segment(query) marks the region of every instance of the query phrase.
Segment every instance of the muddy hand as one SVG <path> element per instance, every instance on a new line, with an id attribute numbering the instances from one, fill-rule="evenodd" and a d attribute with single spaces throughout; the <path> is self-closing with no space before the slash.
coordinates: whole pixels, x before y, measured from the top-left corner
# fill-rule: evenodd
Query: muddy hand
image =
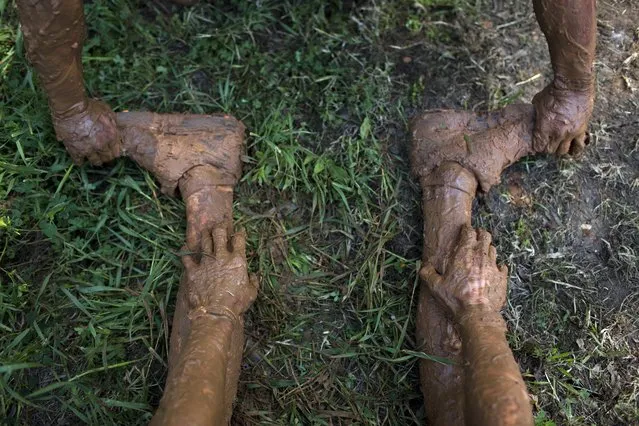
<path id="1" fill-rule="evenodd" d="M 427 284 L 434 297 L 455 317 L 463 314 L 466 308 L 473 306 L 481 306 L 493 311 L 499 311 L 505 303 L 506 295 L 508 271 L 506 266 L 498 267 L 496 263 L 496 249 L 491 244 L 491 234 L 483 229 L 476 230 L 469 226 L 465 226 L 461 231 L 457 246 L 447 267 L 445 276 L 440 275 L 431 264 L 425 265 L 420 271 L 420 276 Z"/>
<path id="2" fill-rule="evenodd" d="M 54 116 L 53 120 L 57 138 L 63 142 L 74 162 L 80 166 L 86 159 L 93 165 L 99 166 L 120 156 L 120 141 L 113 111 L 104 103 L 93 99 L 89 99 L 87 107 L 83 112 L 64 118 Z"/>
<path id="3" fill-rule="evenodd" d="M 225 227 L 217 227 L 209 234 L 203 234 L 202 241 L 202 257 L 198 264 L 192 255 L 183 256 L 182 260 L 185 267 L 190 308 L 193 313 L 204 312 L 209 314 L 227 316 L 237 320 L 251 305 L 257 296 L 258 286 L 256 277 L 249 277 L 245 251 L 246 237 L 244 231 L 237 232 L 230 240 Z"/>
<path id="4" fill-rule="evenodd" d="M 534 97 L 533 102 L 536 112 L 535 126 L 533 138 L 534 148 L 536 152 L 554 153 L 558 155 L 578 155 L 582 153 L 589 142 L 589 135 L 587 128 L 593 109 L 594 97 L 594 89 L 587 88 L 582 90 L 570 90 L 562 87 L 561 83 L 555 81 Z"/>

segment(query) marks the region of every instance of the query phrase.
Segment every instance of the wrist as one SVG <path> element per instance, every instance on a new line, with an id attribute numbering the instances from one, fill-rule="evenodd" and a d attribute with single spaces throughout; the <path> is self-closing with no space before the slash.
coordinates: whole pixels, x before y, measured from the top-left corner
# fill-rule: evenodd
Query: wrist
<path id="1" fill-rule="evenodd" d="M 576 78 L 569 78 L 559 73 L 555 73 L 553 81 L 553 87 L 558 90 L 586 94 L 591 96 L 594 94 L 595 82 L 595 77 L 593 73 L 588 73 L 582 77 Z"/>
<path id="2" fill-rule="evenodd" d="M 63 103 L 57 102 L 50 100 L 52 115 L 55 121 L 63 121 L 77 117 L 82 117 L 88 113 L 89 107 L 89 98 L 84 94 L 74 101 L 70 102 L 68 100 Z"/>
<path id="3" fill-rule="evenodd" d="M 468 326 L 481 327 L 492 327 L 506 330 L 506 324 L 499 311 L 497 311 L 486 305 L 478 304 L 476 305 L 466 305 L 456 316 L 454 321 L 463 328 Z"/>
<path id="4" fill-rule="evenodd" d="M 199 318 L 204 318 L 208 320 L 216 320 L 223 321 L 233 326 L 233 328 L 242 326 L 242 321 L 241 316 L 236 315 L 233 311 L 225 306 L 219 305 L 208 307 L 201 307 L 191 310 L 189 314 L 190 320 L 195 320 Z"/>

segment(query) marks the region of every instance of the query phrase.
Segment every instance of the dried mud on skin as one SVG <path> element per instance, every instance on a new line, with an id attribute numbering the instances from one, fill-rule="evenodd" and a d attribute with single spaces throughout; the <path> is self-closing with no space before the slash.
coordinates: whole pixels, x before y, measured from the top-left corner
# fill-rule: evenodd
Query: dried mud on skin
<path id="1" fill-rule="evenodd" d="M 241 150 L 243 143 L 245 127 L 242 123 L 227 115 L 161 114 L 142 112 L 126 112 L 116 114 L 123 154 L 131 158 L 155 176 L 161 184 L 163 193 L 174 196 L 180 178 L 193 168 L 200 165 L 210 165 L 215 168 L 217 175 L 212 177 L 215 185 L 234 186 L 240 178 L 241 170 Z"/>
<path id="2" fill-rule="evenodd" d="M 241 176 L 241 152 L 243 147 L 245 127 L 242 123 L 227 115 L 200 115 L 158 114 L 141 112 L 117 113 L 117 123 L 122 141 L 122 154 L 129 157 L 153 174 L 162 186 L 162 192 L 174 196 L 178 187 L 186 206 L 187 220 L 187 249 L 198 254 L 202 247 L 201 239 L 216 226 L 225 226 L 230 233 L 232 227 L 233 188 Z M 193 328 L 192 308 L 189 303 L 191 289 L 187 288 L 187 282 L 184 276 L 179 285 L 171 332 L 169 354 L 169 374 L 165 391 L 171 389 L 189 378 L 172 376 L 171 371 L 184 360 L 192 367 L 197 364 L 197 377 L 208 377 L 215 374 L 216 366 L 198 362 L 198 352 L 204 349 L 194 345 L 192 339 L 214 338 L 198 328 L 195 336 L 190 336 Z M 231 417 L 233 404 L 237 391 L 244 341 L 243 322 L 241 318 L 233 327 L 229 347 L 225 349 L 223 338 L 211 339 L 207 351 L 225 352 L 226 366 L 225 389 L 207 388 L 207 399 L 212 400 L 224 400 L 224 416 L 227 424 Z M 162 413 L 171 413 L 168 417 L 160 416 L 154 419 L 155 424 L 163 424 L 170 419 L 209 419 L 212 414 L 206 404 L 193 405 L 188 402 L 206 390 L 200 389 L 189 389 L 192 394 L 170 399 L 161 403 Z M 208 329 L 208 333 L 215 334 L 215 330 Z"/>
<path id="3" fill-rule="evenodd" d="M 427 112 L 414 120 L 411 126 L 412 141 L 411 162 L 413 174 L 419 178 L 423 192 L 424 246 L 422 259 L 424 264 L 431 263 L 440 274 L 445 274 L 461 228 L 471 226 L 472 205 L 478 185 L 485 191 L 500 181 L 502 171 L 522 157 L 534 153 L 532 142 L 534 111 L 532 105 L 513 105 L 492 113 L 480 113 L 448 111 Z M 454 364 L 448 365 L 424 359 L 420 363 L 420 375 L 428 417 L 434 425 L 464 424 L 464 363 L 457 327 L 438 305 L 426 287 L 421 285 L 419 295 L 416 326 L 418 348 L 428 354 L 449 359 Z M 532 417 L 531 408 L 517 413 L 494 413 L 495 418 L 515 418 L 515 424 Z M 497 394 L 504 383 L 497 382 L 483 385 L 489 394 Z M 519 407 L 531 407 L 525 400 L 515 404 Z M 510 356 L 510 350 L 506 344 L 504 356 Z M 499 378 L 499 371 L 492 375 Z"/>

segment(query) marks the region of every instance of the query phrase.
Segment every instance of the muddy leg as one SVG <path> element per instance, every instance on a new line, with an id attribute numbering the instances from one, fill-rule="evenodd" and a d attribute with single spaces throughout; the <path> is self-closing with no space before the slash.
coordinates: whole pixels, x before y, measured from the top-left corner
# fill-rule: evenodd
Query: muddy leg
<path id="1" fill-rule="evenodd" d="M 225 229 L 229 236 L 233 228 L 232 221 L 233 188 L 241 176 L 241 152 L 244 140 L 244 125 L 228 115 L 159 114 L 140 112 L 117 113 L 117 123 L 122 139 L 122 152 L 153 174 L 160 183 L 164 194 L 175 195 L 178 188 L 186 206 L 187 226 L 187 247 L 195 261 L 201 263 L 206 260 L 202 253 L 212 228 L 218 231 Z M 225 367 L 224 386 L 223 416 L 228 422 L 232 413 L 232 407 L 236 392 L 244 341 L 243 322 L 239 313 L 237 324 L 225 331 L 221 329 L 217 334 L 197 321 L 202 317 L 194 303 L 194 282 L 205 282 L 210 277 L 194 280 L 188 276 L 188 267 L 179 287 L 173 321 L 169 354 L 169 377 L 162 404 L 154 419 L 155 424 L 170 424 L 180 418 L 166 412 L 192 406 L 178 397 L 186 383 L 181 382 L 176 372 L 188 370 L 191 364 L 205 362 L 198 347 L 193 338 L 222 339 L 217 348 L 223 347 L 223 358 L 216 361 Z M 213 406 L 218 404 L 211 403 L 208 409 L 198 411 L 199 419 L 211 419 Z M 214 333 L 207 337 L 209 331 Z"/>
<path id="2" fill-rule="evenodd" d="M 448 359 L 455 364 L 449 365 L 424 359 L 420 363 L 420 376 L 428 417 L 433 425 L 462 425 L 464 408 L 463 363 L 459 338 L 451 320 L 431 295 L 426 285 L 421 284 L 419 297 L 416 329 L 418 346 L 424 353 Z M 445 163 L 422 179 L 424 223 L 424 241 L 423 262 L 433 264 L 438 271 L 445 271 L 450 260 L 449 255 L 454 247 L 462 226 L 470 225 L 472 202 L 478 185 L 472 173 L 455 163 Z"/>
<path id="3" fill-rule="evenodd" d="M 492 185 L 499 183 L 502 171 L 522 157 L 534 153 L 532 139 L 535 114 L 533 105 L 519 104 L 506 107 L 499 111 L 486 113 L 477 113 L 462 111 L 429 111 L 416 118 L 411 124 L 412 139 L 411 158 L 412 173 L 420 178 L 425 176 L 438 166 L 446 162 L 456 162 L 474 174 L 483 192 L 487 192 Z"/>
<path id="4" fill-rule="evenodd" d="M 491 245 L 491 236 L 487 231 L 464 225 L 450 255 L 445 276 L 437 273 L 433 264 L 427 263 L 420 271 L 420 276 L 433 297 L 452 319 L 461 337 L 463 352 L 465 415 L 468 424 L 479 426 L 530 426 L 534 424 L 531 407 L 525 383 L 506 339 L 506 324 L 499 312 L 504 306 L 507 292 L 508 270 L 506 266 L 497 266 L 495 247 Z"/>
<path id="5" fill-rule="evenodd" d="M 43 86 L 48 98 L 57 138 L 63 141 L 70 155 L 76 163 L 81 163 L 86 159 L 96 166 L 119 156 L 119 141 L 114 115 L 107 105 L 88 98 L 84 86 L 81 54 L 86 32 L 82 0 L 17 0 L 19 16 L 24 36 L 27 55 Z"/>
<path id="6" fill-rule="evenodd" d="M 203 115 L 191 114 L 158 114 L 147 112 L 117 112 L 117 124 L 122 140 L 122 153 L 154 175 L 161 185 L 163 194 L 175 195 L 178 184 L 185 175 L 196 166 L 209 165 L 215 167 L 210 172 L 210 176 L 199 184 L 219 187 L 224 186 L 233 187 L 239 180 L 241 173 L 241 153 L 244 142 L 245 127 L 241 122 L 230 116 L 222 114 Z"/>
<path id="7" fill-rule="evenodd" d="M 225 186 L 219 187 L 211 182 L 216 172 L 211 166 L 199 166 L 188 172 L 180 182 L 180 189 L 186 206 L 187 216 L 187 249 L 197 255 L 201 250 L 201 237 L 216 226 L 224 225 L 228 229 L 232 228 L 232 188 Z M 190 328 L 190 320 L 188 316 L 188 296 L 186 287 L 182 281 L 177 293 L 176 306 L 173 322 L 169 358 L 169 369 L 174 365 L 181 352 L 182 346 L 188 336 Z"/>

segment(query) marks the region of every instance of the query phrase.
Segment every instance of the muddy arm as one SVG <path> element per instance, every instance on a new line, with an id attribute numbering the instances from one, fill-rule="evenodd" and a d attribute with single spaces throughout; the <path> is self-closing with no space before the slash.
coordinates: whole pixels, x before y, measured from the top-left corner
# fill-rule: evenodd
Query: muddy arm
<path id="1" fill-rule="evenodd" d="M 592 87 L 594 74 L 593 65 L 595 56 L 596 36 L 596 0 L 533 0 L 536 17 L 547 40 L 555 77 L 566 84 L 566 88 L 574 90 L 587 89 Z"/>
<path id="2" fill-rule="evenodd" d="M 64 142 L 67 149 L 75 162 L 81 163 L 86 159 L 97 165 L 119 156 L 119 145 L 114 113 L 104 104 L 88 98 L 84 85 L 81 55 L 86 32 L 82 0 L 17 0 L 18 11 L 28 57 L 42 84 L 48 98 L 57 137 Z"/>
<path id="3" fill-rule="evenodd" d="M 240 324 L 227 317 L 202 313 L 191 320 L 191 329 L 189 337 L 183 349 L 183 355 L 171 371 L 168 377 L 160 407 L 152 420 L 151 425 L 224 425 L 226 412 L 224 391 L 227 378 L 226 374 L 233 334 L 235 328 L 243 329 Z"/>
<path id="4" fill-rule="evenodd" d="M 173 356 L 164 394 L 157 412 L 152 421 L 153 425 L 217 425 L 228 424 L 231 417 L 244 341 L 242 316 L 254 301 L 257 294 L 257 282 L 248 275 L 245 251 L 245 236 L 243 232 L 237 233 L 229 241 L 226 226 L 215 227 L 212 233 L 203 233 L 201 243 L 202 251 L 199 263 L 192 255 L 183 256 L 185 272 L 181 286 L 184 290 L 185 316 L 190 320 L 179 351 L 174 351 L 175 342 L 172 336 L 171 348 Z"/>
<path id="5" fill-rule="evenodd" d="M 596 0 L 534 0 L 533 4 L 537 19 L 548 43 L 554 75 L 554 81 L 533 99 L 537 114 L 534 139 L 536 151 L 563 154 L 577 154 L 582 152 L 588 142 L 587 126 L 592 112 L 595 88 L 594 71 L 593 65 L 595 56 L 596 38 Z"/>
<path id="6" fill-rule="evenodd" d="M 470 307 L 457 319 L 459 326 L 465 362 L 466 419 L 474 419 L 473 424 L 480 426 L 515 426 L 533 425 L 532 411 L 525 385 L 520 371 L 506 340 L 506 324 L 498 311 L 476 307 Z"/>
<path id="7" fill-rule="evenodd" d="M 491 235 L 483 230 L 475 231 L 470 225 L 462 226 L 445 273 L 439 274 L 434 263 L 429 263 L 420 271 L 420 275 L 436 301 L 453 319 L 459 330 L 463 355 L 465 407 L 464 411 L 467 424 L 480 425 L 533 425 L 532 412 L 524 381 L 505 337 L 506 325 L 499 312 L 505 303 L 508 272 L 506 267 L 497 267 L 495 247 L 491 245 Z"/>
<path id="8" fill-rule="evenodd" d="M 423 263 L 432 265 L 441 274 L 448 273 L 460 230 L 470 225 L 472 204 L 477 190 L 488 191 L 491 186 L 499 182 L 502 171 L 523 156 L 533 153 L 532 138 L 534 123 L 534 107 L 530 105 L 511 105 L 497 112 L 477 114 L 469 112 L 439 111 L 428 112 L 414 120 L 411 127 L 412 137 L 411 163 L 413 174 L 419 178 L 423 190 L 424 238 Z M 427 359 L 420 361 L 420 378 L 428 417 L 432 425 L 449 425 L 464 424 L 465 405 L 463 355 L 458 325 L 450 313 L 437 303 L 431 290 L 422 280 L 419 292 L 416 327 L 417 347 L 426 354 L 448 359 L 452 363 L 441 363 Z"/>
<path id="9" fill-rule="evenodd" d="M 82 72 L 81 53 L 86 31 L 84 19 L 82 0 L 17 0 L 18 11 L 25 42 L 28 58 L 35 69 L 48 96 L 53 116 L 62 118 L 74 115 L 87 109 L 88 99 L 85 91 Z"/>

